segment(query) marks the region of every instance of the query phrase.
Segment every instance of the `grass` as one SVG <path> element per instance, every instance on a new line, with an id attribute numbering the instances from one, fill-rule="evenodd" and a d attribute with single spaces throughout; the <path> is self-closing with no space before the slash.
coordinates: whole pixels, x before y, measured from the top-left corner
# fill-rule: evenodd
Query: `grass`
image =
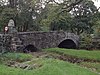
<path id="1" fill-rule="evenodd" d="M 38 60 L 38 61 L 43 63 L 43 66 L 37 69 L 31 70 L 26 70 L 10 67 L 8 67 L 4 65 L 0 65 L 0 75 L 99 75 L 95 73 L 90 71 L 90 70 L 83 68 L 80 67 L 74 64 L 73 64 L 59 60 L 53 59 L 41 59 L 39 60 L 40 59 L 36 59 L 36 60 L 33 60 L 37 62 L 37 60 Z"/>
<path id="2" fill-rule="evenodd" d="M 99 73 L 100 73 L 100 63 L 95 63 L 87 62 L 83 62 L 81 63 L 80 64 L 80 65 L 88 68 Z"/>
<path id="3" fill-rule="evenodd" d="M 34 57 L 33 56 L 29 54 L 19 53 L 6 53 L 2 55 L 1 54 L 0 59 L 1 59 L 5 61 L 10 60 L 22 62 L 30 60 Z"/>
<path id="4" fill-rule="evenodd" d="M 39 57 L 41 58 L 34 57 L 34 54 L 33 56 L 29 54 L 19 53 L 7 53 L 0 56 L 0 61 L 4 60 L 2 61 L 7 62 L 8 60 L 12 60 L 17 62 L 17 61 L 21 63 L 32 65 L 35 65 L 35 67 L 33 66 L 34 68 L 30 70 L 22 69 L 17 67 L 17 68 L 12 67 L 8 67 L 8 66 L 4 64 L 0 64 L 0 75 L 100 75 L 98 74 L 100 70 L 99 66 L 100 68 L 100 63 L 89 63 L 83 62 L 78 65 L 76 64 L 74 64 L 60 60 L 59 59 L 47 58 Z M 44 51 L 56 53 L 68 55 L 74 56 L 79 58 L 83 58 L 90 59 L 100 60 L 100 52 L 98 51 L 91 51 L 81 50 L 65 49 L 55 48 L 52 48 L 48 49 L 44 49 Z M 94 68 L 98 70 L 95 71 L 88 69 L 89 68 Z M 85 68 L 86 66 L 87 68 Z M 80 65 L 82 66 L 79 66 Z"/>
<path id="5" fill-rule="evenodd" d="M 51 48 L 49 49 L 45 49 L 42 51 L 52 52 L 60 54 L 68 55 L 80 58 L 87 59 L 95 60 L 100 61 L 100 51 L 92 51 L 82 50 L 68 49 L 55 48 Z"/>

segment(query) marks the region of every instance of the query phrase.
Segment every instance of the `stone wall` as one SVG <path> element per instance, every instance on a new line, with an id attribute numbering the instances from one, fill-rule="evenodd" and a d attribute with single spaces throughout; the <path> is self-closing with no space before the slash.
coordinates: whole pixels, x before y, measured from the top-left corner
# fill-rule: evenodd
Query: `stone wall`
<path id="1" fill-rule="evenodd" d="M 34 45 L 35 47 L 40 49 L 43 48 L 47 48 L 56 47 L 63 41 L 67 39 L 71 39 L 73 41 L 75 41 L 73 42 L 77 45 L 75 46 L 78 46 L 79 38 L 78 36 L 72 33 L 62 32 L 58 32 L 54 31 L 56 32 L 20 32 L 18 33 L 19 37 L 22 41 L 24 46 L 26 46 L 30 44 L 30 45 Z"/>
<path id="2" fill-rule="evenodd" d="M 69 39 L 73 41 L 75 43 L 76 47 L 78 47 L 79 41 L 79 36 L 76 35 L 72 33 L 62 32 L 64 31 L 60 32 L 54 31 L 56 32 L 52 31 L 54 32 L 19 32 L 15 35 L 16 34 L 7 34 L 5 35 L 7 39 L 5 40 L 10 44 L 8 44 L 11 50 L 16 50 L 14 51 L 19 50 L 23 50 L 26 46 L 30 45 L 31 48 L 32 46 L 32 45 L 38 49 L 49 48 L 58 47 L 58 45 L 62 42 L 67 39 Z M 0 36 L 1 37 L 4 35 L 2 34 Z"/>

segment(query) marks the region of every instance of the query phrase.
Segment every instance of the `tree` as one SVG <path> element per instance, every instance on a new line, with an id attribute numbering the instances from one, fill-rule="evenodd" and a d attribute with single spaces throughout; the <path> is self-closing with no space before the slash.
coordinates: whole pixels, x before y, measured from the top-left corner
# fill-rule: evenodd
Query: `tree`
<path id="1" fill-rule="evenodd" d="M 94 26 L 92 27 L 94 31 L 93 32 L 96 37 L 100 37 L 100 12 L 96 13 L 94 21 Z"/>
<path id="2" fill-rule="evenodd" d="M 67 11 L 65 12 L 70 12 L 75 5 L 76 7 L 76 5 L 81 3 L 82 1 L 86 1 L 84 0 L 57 0 L 59 1 L 55 0 L 48 0 L 50 1 L 46 0 L 49 2 L 51 2 L 49 1 L 53 2 L 61 7 L 62 11 L 61 9 L 61 12 Z"/>
<path id="3" fill-rule="evenodd" d="M 8 0 L 9 4 L 7 5 L 12 8 L 16 8 L 17 4 L 18 4 L 18 0 Z"/>
<path id="4" fill-rule="evenodd" d="M 44 1 L 40 1 L 41 6 L 43 2 L 45 6 L 45 7 L 40 10 L 40 13 L 36 19 L 37 19 L 39 25 L 40 24 L 42 27 L 44 31 L 44 27 L 48 29 L 49 29 L 49 28 L 49 26 L 52 24 L 50 23 L 54 24 L 56 22 L 52 22 L 58 18 L 60 17 L 56 17 L 63 13 L 69 13 L 67 12 L 71 11 L 72 7 L 73 7 L 77 4 L 78 4 L 84 0 L 63 0 L 58 2 L 55 0 L 42 0 Z M 65 22 L 63 21 L 62 23 L 62 20 L 59 24 L 59 25 L 60 26 L 55 25 L 57 26 L 54 28 L 59 29 L 61 29 L 64 30 L 62 29 L 66 27 L 67 28 L 65 24 L 65 27 L 63 22 Z M 63 23 L 63 26 L 60 25 L 60 24 L 62 24 Z M 50 28 L 51 29 L 52 31 L 52 28 Z M 52 26 L 53 28 L 53 25 Z M 59 28 L 56 28 L 57 27 Z M 61 27 L 63 28 L 60 28 Z"/>
<path id="5" fill-rule="evenodd" d="M 70 11 L 71 12 L 66 11 L 62 11 L 64 10 L 62 9 L 64 5 L 63 2 L 61 6 L 61 3 L 57 4 L 59 3 L 53 4 L 47 4 L 49 5 L 45 7 L 47 11 L 46 12 L 46 18 L 42 19 L 41 23 L 45 26 L 48 25 L 50 26 L 51 24 L 51 28 L 49 29 L 54 30 L 64 30 L 68 31 L 73 32 L 79 35 L 80 34 L 84 32 L 88 33 L 92 33 L 92 26 L 94 25 L 93 20 L 94 17 L 92 16 L 96 15 L 94 14 L 98 12 L 98 10 L 92 1 L 87 1 L 85 0 L 81 2 L 79 0 L 79 3 L 76 3 Z"/>
<path id="6" fill-rule="evenodd" d="M 58 0 L 8 0 L 5 4 L 4 0 L 1 0 L 0 3 L 1 4 L 0 13 L 2 13 L 0 19 L 1 22 L 0 23 L 2 23 L 1 26 L 2 28 L 2 25 L 6 25 L 3 23 L 7 23 L 8 19 L 13 18 L 16 24 L 16 27 L 18 30 L 19 31 L 41 30 L 50 30 L 48 29 L 54 30 L 66 30 L 71 32 L 75 32 L 77 34 L 81 34 L 84 30 L 89 29 L 88 31 L 91 32 L 92 24 L 93 26 L 92 16 L 96 13 L 97 9 L 93 4 L 93 2 L 92 1 L 82 0 L 59 0 L 59 2 L 56 1 Z M 4 9 L 7 9 L 7 13 L 6 14 Z M 5 17 L 5 21 L 4 18 L 1 17 L 4 17 Z M 9 10 L 10 12 L 10 13 L 8 12 Z M 4 12 L 5 14 L 5 15 L 3 14 Z M 11 14 L 9 15 L 7 14 Z M 7 16 L 8 15 L 8 17 L 6 17 Z M 47 29 L 45 29 L 46 27 Z M 53 28 L 54 27 L 56 28 Z"/>
<path id="7" fill-rule="evenodd" d="M 58 30 L 67 31 L 69 32 L 70 31 L 71 21 L 72 20 L 71 17 L 70 13 L 62 12 L 64 13 L 58 14 L 57 13 L 57 18 L 53 20 L 52 21 L 50 25 L 50 29 L 54 31 L 56 30 L 60 31 Z"/>
<path id="8" fill-rule="evenodd" d="M 3 0 L 4 2 L 1 1 L 2 5 L 1 3 L 1 13 L 0 11 L 1 15 L 0 13 L 1 17 L 0 16 L 1 20 L 0 18 L 1 23 L 0 21 L 1 24 L 2 29 L 3 27 L 2 26 L 5 25 L 7 25 L 9 19 L 12 18 L 14 19 L 12 20 L 14 20 L 16 24 L 16 29 L 17 27 L 18 31 L 26 31 L 31 29 L 32 27 L 34 30 L 38 30 L 39 26 L 38 28 L 36 24 L 34 26 L 34 21 L 33 17 L 34 17 L 38 14 L 37 11 L 36 6 L 35 8 L 36 4 L 35 6 L 35 1 L 38 1 L 36 0 L 8 0 L 6 4 L 4 0 Z M 7 24 L 4 24 L 5 23 Z"/>
<path id="9" fill-rule="evenodd" d="M 79 35 L 80 34 L 84 32 L 88 33 L 92 33 L 93 29 L 92 28 L 93 24 L 94 26 L 93 19 L 96 12 L 97 14 L 98 10 L 92 1 L 84 1 L 74 7 L 71 13 L 73 17 L 72 25 L 72 29 L 71 30 L 75 33 Z"/>
<path id="10" fill-rule="evenodd" d="M 13 18 L 14 19 L 16 17 L 17 11 L 14 9 L 9 8 L 5 7 L 7 8 L 1 7 L 0 18 L 0 26 L 1 30 L 0 31 L 3 31 L 4 26 L 7 26 L 10 19 Z"/>

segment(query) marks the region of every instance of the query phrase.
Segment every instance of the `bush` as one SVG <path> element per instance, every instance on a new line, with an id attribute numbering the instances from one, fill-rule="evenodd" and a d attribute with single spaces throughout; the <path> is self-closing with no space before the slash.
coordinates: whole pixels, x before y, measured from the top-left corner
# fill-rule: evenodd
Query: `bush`
<path id="1" fill-rule="evenodd" d="M 84 49 L 91 50 L 93 46 L 92 41 L 92 36 L 91 38 L 90 34 L 86 34 L 88 35 L 83 35 L 83 37 L 81 37 L 80 44 L 79 48 L 82 49 Z"/>

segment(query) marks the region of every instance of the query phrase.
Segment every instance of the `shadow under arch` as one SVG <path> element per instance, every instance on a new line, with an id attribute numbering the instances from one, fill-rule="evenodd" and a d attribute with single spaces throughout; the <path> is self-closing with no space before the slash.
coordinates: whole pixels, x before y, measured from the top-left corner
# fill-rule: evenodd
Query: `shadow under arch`
<path id="1" fill-rule="evenodd" d="M 70 39 L 67 39 L 63 41 L 58 45 L 59 48 L 63 48 L 72 49 L 76 49 L 76 45 L 74 41 Z"/>
<path id="2" fill-rule="evenodd" d="M 25 47 L 23 50 L 25 53 L 32 52 L 37 52 L 39 50 L 33 45 L 30 44 L 26 46 Z"/>

